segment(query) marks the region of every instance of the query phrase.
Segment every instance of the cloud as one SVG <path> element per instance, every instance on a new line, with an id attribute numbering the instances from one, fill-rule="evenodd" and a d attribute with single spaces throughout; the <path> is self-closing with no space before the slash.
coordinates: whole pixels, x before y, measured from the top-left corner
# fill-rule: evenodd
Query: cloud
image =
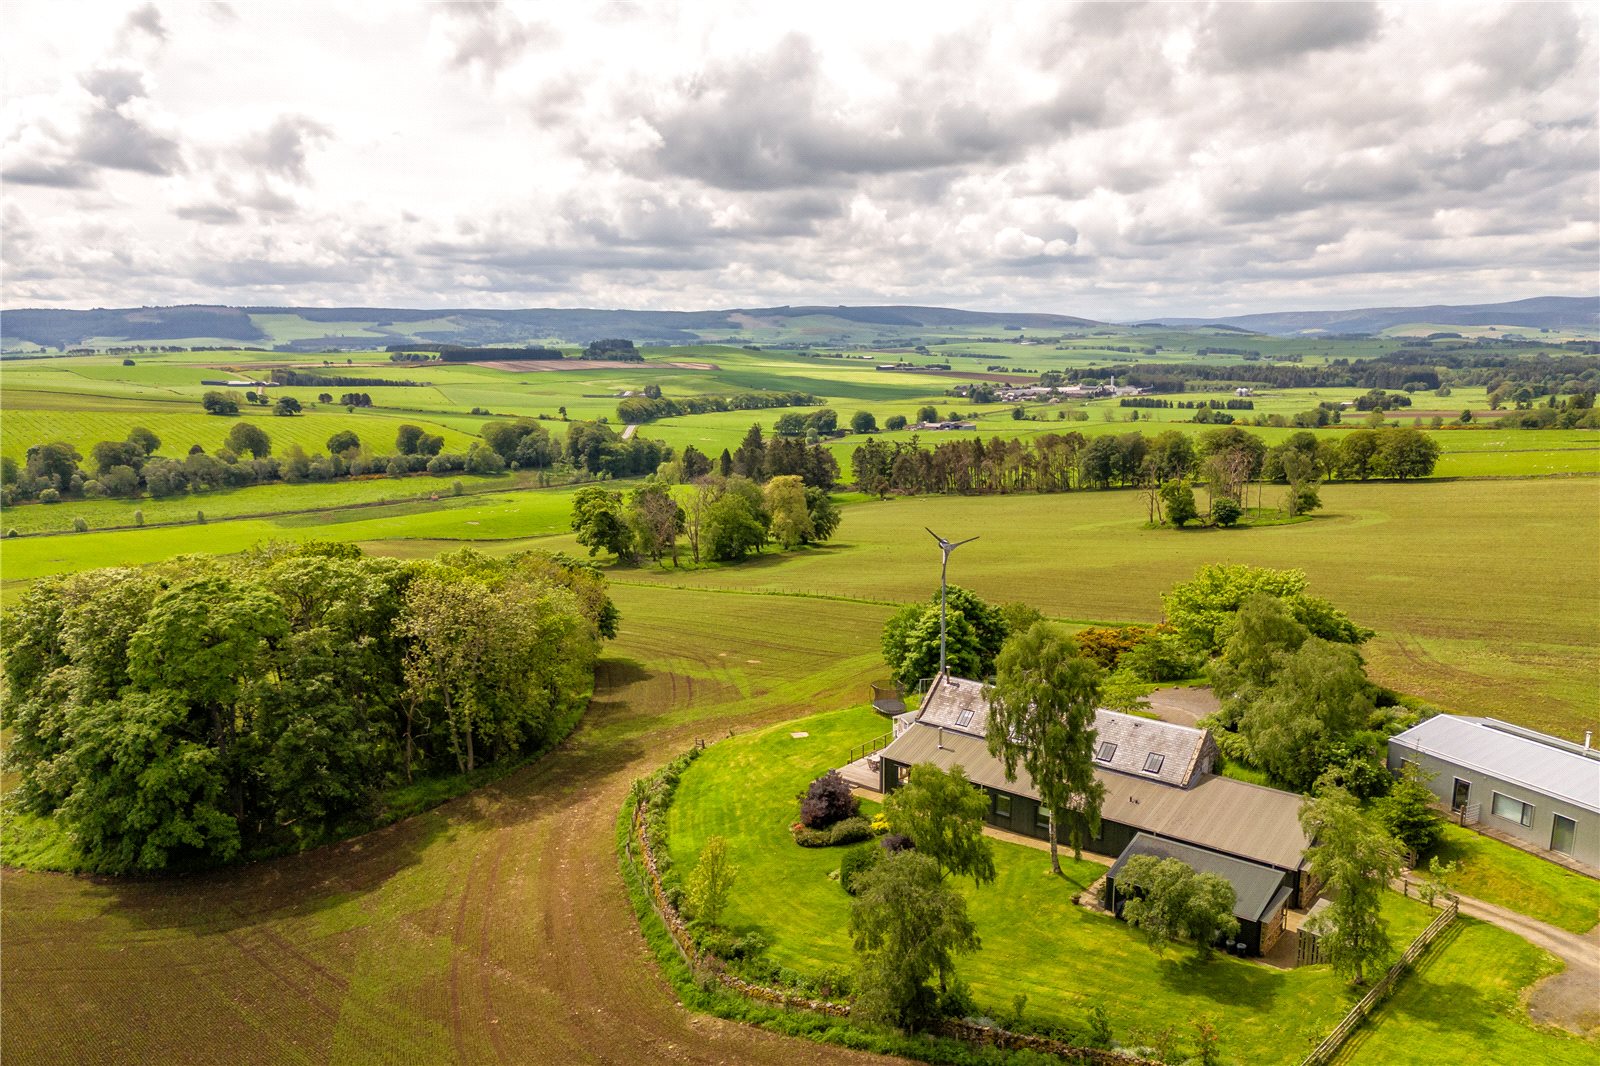
<path id="1" fill-rule="evenodd" d="M 1200 31 L 1201 50 L 1211 52 L 1211 62 L 1246 68 L 1285 61 L 1314 52 L 1353 46 L 1372 39 L 1382 22 L 1377 5 L 1366 2 L 1321 2 L 1315 3 L 1237 2 L 1217 4 L 1211 9 Z"/>
<path id="2" fill-rule="evenodd" d="M 270 173 L 302 184 L 310 180 L 306 165 L 307 151 L 332 136 L 331 132 L 326 126 L 302 115 L 286 115 L 277 119 L 266 130 L 252 138 L 239 152 L 242 158 Z"/>
<path id="3" fill-rule="evenodd" d="M 711 1 L 688 6 L 451 4 L 428 8 L 242 5 L 235 10 L 28 5 L 7 22 L 8 101 L 0 127 L 8 300 L 91 305 L 173 302 L 673 306 L 679 307 L 888 301 L 1067 311 L 1103 318 L 1342 304 L 1492 299 L 1594 289 L 1600 82 L 1595 27 L 1577 6 L 1055 4 L 987 9 L 971 5 L 774 7 Z"/>

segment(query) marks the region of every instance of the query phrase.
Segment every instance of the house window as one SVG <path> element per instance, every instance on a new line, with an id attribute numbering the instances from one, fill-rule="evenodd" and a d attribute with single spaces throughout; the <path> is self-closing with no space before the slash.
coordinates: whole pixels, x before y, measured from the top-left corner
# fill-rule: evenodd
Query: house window
<path id="1" fill-rule="evenodd" d="M 1000 793 L 993 793 L 993 813 L 995 818 L 1009 821 L 1012 816 L 1012 796 Z"/>
<path id="2" fill-rule="evenodd" d="M 1409 767 L 1414 767 L 1417 765 L 1413 760 L 1402 757 L 1400 760 L 1400 766 L 1402 771 Z"/>
<path id="3" fill-rule="evenodd" d="M 897 779 L 899 784 L 906 784 L 909 778 L 910 766 L 901 765 L 897 767 Z"/>
<path id="4" fill-rule="evenodd" d="M 1531 804 L 1494 792 L 1492 802 L 1492 812 L 1495 816 L 1516 822 L 1525 827 L 1532 827 L 1534 808 Z"/>
<path id="5" fill-rule="evenodd" d="M 1114 758 L 1117 748 L 1117 744 L 1109 741 L 1100 744 L 1096 757 L 1098 761 L 1109 762 Z"/>
<path id="6" fill-rule="evenodd" d="M 1144 764 L 1144 771 L 1153 774 L 1159 774 L 1162 768 L 1164 761 L 1164 755 L 1159 753 L 1149 753 Z"/>
<path id="7" fill-rule="evenodd" d="M 1036 826 L 1039 831 L 1048 831 L 1050 823 L 1050 810 L 1041 804 L 1036 810 Z"/>
<path id="8" fill-rule="evenodd" d="M 974 716 L 974 710 L 967 709 L 962 711 L 958 717 L 957 722 L 958 727 L 966 727 L 970 724 Z"/>

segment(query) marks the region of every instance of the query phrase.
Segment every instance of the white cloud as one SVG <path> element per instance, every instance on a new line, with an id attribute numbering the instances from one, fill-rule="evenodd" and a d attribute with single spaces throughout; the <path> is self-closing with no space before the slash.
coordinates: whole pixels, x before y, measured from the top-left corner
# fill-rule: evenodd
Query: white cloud
<path id="1" fill-rule="evenodd" d="M 4 171 L 6 304 L 111 305 L 176 302 L 530 306 L 553 303 L 677 307 L 897 300 L 1127 317 L 1420 300 L 1485 300 L 1594 289 L 1598 72 L 1593 8 L 1563 5 L 1116 5 L 897 3 L 810 6 L 454 4 L 416 9 L 359 0 L 333 5 L 12 4 L 0 53 L 0 170 Z"/>

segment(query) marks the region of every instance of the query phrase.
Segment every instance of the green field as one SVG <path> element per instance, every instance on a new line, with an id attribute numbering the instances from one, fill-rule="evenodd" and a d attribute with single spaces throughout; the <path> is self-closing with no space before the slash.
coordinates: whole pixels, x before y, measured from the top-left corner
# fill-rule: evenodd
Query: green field
<path id="1" fill-rule="evenodd" d="M 1209 1018 L 1221 1033 L 1224 1062 L 1296 1062 L 1332 1028 L 1358 996 L 1325 965 L 1281 971 L 1258 963 L 1221 957 L 1199 965 L 1186 948 L 1156 956 L 1143 938 L 1123 922 L 1076 907 L 1071 900 L 1105 871 L 1099 863 L 1064 861 L 1065 878 L 1052 877 L 1046 854 L 1024 845 L 996 842 L 997 881 L 979 889 L 957 878 L 984 946 L 957 964 L 985 1014 L 1003 1013 L 1017 994 L 1028 996 L 1028 1014 L 1034 1020 L 1081 1027 L 1096 1004 L 1109 1013 L 1118 1041 L 1131 1044 L 1168 1026 L 1183 1038 L 1190 1036 L 1194 1018 Z M 847 931 L 849 898 L 828 873 L 836 870 L 843 848 L 803 849 L 794 844 L 787 827 L 798 814 L 795 798 L 812 778 L 843 761 L 848 747 L 881 733 L 884 720 L 869 709 L 860 708 L 815 716 L 718 743 L 685 772 L 670 814 L 670 846 L 677 869 L 690 869 L 707 836 L 723 835 L 739 873 L 724 923 L 734 934 L 757 931 L 770 940 L 773 961 L 809 974 L 852 963 Z M 1479 1054 L 1495 1057 L 1499 1048 L 1553 1056 L 1539 1061 L 1581 1061 L 1593 1049 L 1576 1039 L 1545 1033 L 1516 1018 L 1514 999 L 1510 1010 L 1498 1002 L 1494 1041 L 1479 1044 Z M 1475 996 L 1488 997 L 1527 985 L 1544 964 L 1542 953 L 1525 946 L 1507 977 L 1488 967 L 1464 978 Z M 1392 894 L 1385 907 L 1395 943 L 1406 944 L 1431 918 L 1425 906 Z M 1445 1062 L 1428 1049 L 1417 1061 Z"/>
<path id="2" fill-rule="evenodd" d="M 1463 827 L 1447 824 L 1443 841 L 1432 851 L 1441 861 L 1458 863 L 1458 869 L 1449 882 L 1452 892 L 1490 902 L 1577 934 L 1588 933 L 1600 920 L 1600 882 Z"/>

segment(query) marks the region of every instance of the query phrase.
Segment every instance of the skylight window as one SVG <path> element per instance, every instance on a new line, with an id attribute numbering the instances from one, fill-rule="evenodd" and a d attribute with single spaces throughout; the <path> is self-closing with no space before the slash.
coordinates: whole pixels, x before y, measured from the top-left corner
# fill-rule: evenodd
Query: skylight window
<path id="1" fill-rule="evenodd" d="M 974 716 L 974 709 L 965 709 L 958 715 L 957 724 L 960 727 L 966 727 L 970 724 Z"/>
<path id="2" fill-rule="evenodd" d="M 1159 753 L 1149 753 L 1144 764 L 1144 771 L 1153 774 L 1157 774 L 1161 771 L 1164 761 L 1164 755 Z"/>
<path id="3" fill-rule="evenodd" d="M 1109 762 L 1114 758 L 1117 748 L 1117 743 L 1107 741 L 1101 744 L 1096 755 L 1097 761 Z"/>

